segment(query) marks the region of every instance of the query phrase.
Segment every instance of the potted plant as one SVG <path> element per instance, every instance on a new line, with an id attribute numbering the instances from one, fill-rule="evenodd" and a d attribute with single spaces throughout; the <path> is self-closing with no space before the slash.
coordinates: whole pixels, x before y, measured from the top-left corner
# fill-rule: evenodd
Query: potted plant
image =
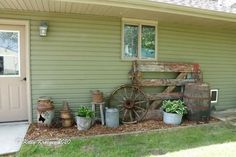
<path id="1" fill-rule="evenodd" d="M 92 123 L 92 119 L 94 116 L 94 112 L 88 108 L 84 106 L 83 106 L 81 107 L 80 107 L 77 113 L 76 120 L 78 130 L 87 130 L 91 127 Z"/>
<path id="2" fill-rule="evenodd" d="M 164 100 L 163 103 L 162 107 L 163 111 L 163 119 L 164 123 L 169 124 L 179 125 L 182 121 L 182 119 L 183 115 L 187 113 L 187 107 L 185 106 L 183 101 L 181 100 L 172 100 L 174 101 L 168 100 Z"/>

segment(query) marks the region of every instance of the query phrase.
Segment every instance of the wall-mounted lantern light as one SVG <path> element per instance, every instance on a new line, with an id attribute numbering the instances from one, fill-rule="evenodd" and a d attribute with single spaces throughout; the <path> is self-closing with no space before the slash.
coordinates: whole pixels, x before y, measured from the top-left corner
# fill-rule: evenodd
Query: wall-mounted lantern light
<path id="1" fill-rule="evenodd" d="M 39 29 L 39 33 L 41 37 L 43 37 L 47 36 L 48 22 L 46 21 L 41 21 L 40 24 Z"/>

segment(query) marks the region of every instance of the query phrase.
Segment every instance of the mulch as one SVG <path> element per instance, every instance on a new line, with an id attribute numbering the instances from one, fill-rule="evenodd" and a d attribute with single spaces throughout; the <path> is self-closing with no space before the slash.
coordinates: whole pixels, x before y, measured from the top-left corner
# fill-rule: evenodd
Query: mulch
<path id="1" fill-rule="evenodd" d="M 160 119 L 158 120 L 148 120 L 140 122 L 136 124 L 127 124 L 121 125 L 117 128 L 109 128 L 100 124 L 96 123 L 88 130 L 86 131 L 79 131 L 75 125 L 72 127 L 68 128 L 64 128 L 56 126 L 52 127 L 45 127 L 39 126 L 35 123 L 31 124 L 26 135 L 25 139 L 28 140 L 33 140 L 54 139 L 70 138 L 75 137 L 82 137 L 98 135 L 115 134 L 119 134 L 131 132 L 149 131 L 150 130 L 165 129 L 169 128 L 180 127 L 178 126 L 164 124 L 162 120 Z M 205 123 L 205 122 L 196 123 L 195 121 L 184 120 L 182 124 L 179 126 L 183 126 L 200 125 Z M 211 123 L 220 121 L 214 118 L 210 118 L 210 119 L 207 123 Z"/>

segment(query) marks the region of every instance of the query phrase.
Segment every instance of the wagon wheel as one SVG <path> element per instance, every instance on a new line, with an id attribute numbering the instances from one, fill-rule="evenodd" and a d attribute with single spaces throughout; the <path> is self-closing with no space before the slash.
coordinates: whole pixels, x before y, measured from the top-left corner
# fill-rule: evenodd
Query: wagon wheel
<path id="1" fill-rule="evenodd" d="M 118 89 L 114 90 L 110 97 L 109 104 L 111 107 L 115 107 L 119 109 L 119 115 L 122 122 L 123 123 L 136 123 L 142 120 L 146 114 L 148 109 L 149 103 L 149 102 L 142 90 L 141 90 L 137 87 L 129 85 L 122 85 L 124 86 L 120 86 Z"/>

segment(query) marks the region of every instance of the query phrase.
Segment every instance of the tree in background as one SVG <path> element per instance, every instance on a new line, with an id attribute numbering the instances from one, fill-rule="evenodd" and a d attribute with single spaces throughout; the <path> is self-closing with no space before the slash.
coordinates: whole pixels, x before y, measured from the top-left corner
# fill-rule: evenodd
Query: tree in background
<path id="1" fill-rule="evenodd" d="M 18 48 L 18 32 L 6 32 L 2 31 L 1 33 L 0 31 L 0 47 L 1 47 L 12 50 L 13 51 L 17 52 Z"/>

